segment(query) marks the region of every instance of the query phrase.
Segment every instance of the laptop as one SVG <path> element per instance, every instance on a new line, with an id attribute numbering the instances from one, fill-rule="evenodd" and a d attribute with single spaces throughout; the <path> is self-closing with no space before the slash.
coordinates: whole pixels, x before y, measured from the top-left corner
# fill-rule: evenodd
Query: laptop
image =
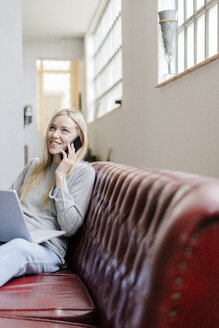
<path id="1" fill-rule="evenodd" d="M 0 242 L 7 242 L 13 239 L 18 238 L 22 238 L 32 242 L 40 244 L 41 243 L 52 238 L 60 236 L 66 233 L 65 231 L 55 230 L 42 230 L 28 231 L 25 221 L 23 213 L 17 193 L 15 190 L 0 190 Z"/>

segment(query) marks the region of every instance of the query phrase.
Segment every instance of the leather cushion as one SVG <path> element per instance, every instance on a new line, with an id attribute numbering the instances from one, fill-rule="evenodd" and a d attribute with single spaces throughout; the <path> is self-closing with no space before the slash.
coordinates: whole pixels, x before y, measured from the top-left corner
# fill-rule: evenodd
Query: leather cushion
<path id="1" fill-rule="evenodd" d="M 15 316 L 33 318 L 49 319 L 89 324 L 95 324 L 94 316 L 95 318 L 95 307 L 87 291 L 77 275 L 69 274 L 48 274 L 46 275 L 38 275 L 22 277 L 13 280 L 1 288 L 0 297 L 0 316 Z"/>
<path id="2" fill-rule="evenodd" d="M 15 328 L 95 328 L 97 327 L 88 325 L 80 324 L 76 324 L 68 323 L 70 324 L 64 323 L 51 321 L 45 320 L 47 321 L 43 321 L 35 319 L 26 319 L 13 317 L 7 318 L 9 317 L 0 317 L 0 327 Z"/>

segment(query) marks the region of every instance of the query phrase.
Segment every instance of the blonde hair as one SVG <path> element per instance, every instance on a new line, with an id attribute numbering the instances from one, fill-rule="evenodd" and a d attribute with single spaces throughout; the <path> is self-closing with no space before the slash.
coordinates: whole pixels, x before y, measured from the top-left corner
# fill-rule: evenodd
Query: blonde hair
<path id="1" fill-rule="evenodd" d="M 76 165 L 79 162 L 83 159 L 86 153 L 88 144 L 87 127 L 86 123 L 80 111 L 69 109 L 64 109 L 56 112 L 51 119 L 48 125 L 44 145 L 44 150 L 40 162 L 36 165 L 28 178 L 21 187 L 19 191 L 19 196 L 22 201 L 26 201 L 28 196 L 29 192 L 37 187 L 41 182 L 45 176 L 53 160 L 53 156 L 49 152 L 47 142 L 47 134 L 50 126 L 53 120 L 58 116 L 62 115 L 66 115 L 76 124 L 76 128 L 77 132 L 80 136 L 82 143 L 82 147 L 77 151 L 76 155 L 76 159 L 73 166 L 67 175 L 67 179 L 70 176 Z M 49 187 L 42 200 L 44 206 L 48 202 L 49 198 L 49 193 L 55 181 L 55 177 L 53 183 Z"/>

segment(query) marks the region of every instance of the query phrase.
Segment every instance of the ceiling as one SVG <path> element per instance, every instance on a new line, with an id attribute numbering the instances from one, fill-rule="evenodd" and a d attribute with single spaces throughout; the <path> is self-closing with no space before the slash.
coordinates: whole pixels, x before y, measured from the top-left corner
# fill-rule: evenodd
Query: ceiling
<path id="1" fill-rule="evenodd" d="M 22 0 L 22 19 L 23 39 L 38 39 L 61 38 L 83 37 L 87 30 L 93 16 L 96 12 L 98 6 L 101 0 Z"/>

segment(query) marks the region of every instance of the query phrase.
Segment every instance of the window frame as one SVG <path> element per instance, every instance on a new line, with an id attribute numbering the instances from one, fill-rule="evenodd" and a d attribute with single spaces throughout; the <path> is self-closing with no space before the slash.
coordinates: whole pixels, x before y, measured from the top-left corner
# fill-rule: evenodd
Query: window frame
<path id="1" fill-rule="evenodd" d="M 202 66 L 206 65 L 211 62 L 219 59 L 219 0 L 204 0 L 204 5 L 195 12 L 197 0 L 190 0 L 193 1 L 193 15 L 185 20 L 186 10 L 183 11 L 184 18 L 183 23 L 178 26 L 177 37 L 176 51 L 174 60 L 175 74 L 174 76 L 162 81 L 161 77 L 164 71 L 163 68 L 164 60 L 162 40 L 162 37 L 159 30 L 159 23 L 158 26 L 158 68 L 158 84 L 154 87 L 159 88 L 177 79 Z M 197 39 L 197 20 L 204 12 L 205 14 L 205 24 L 204 28 L 205 32 L 204 36 L 205 38 L 205 54 L 203 58 L 197 60 L 197 55 L 198 54 L 194 53 L 194 62 L 192 66 L 187 67 L 186 64 L 187 49 L 186 48 L 187 40 L 182 34 L 183 40 L 184 38 L 183 44 L 178 42 L 181 32 L 185 33 L 185 30 L 189 24 L 194 23 L 194 52 L 197 51 L 198 44 L 196 43 Z M 217 50 L 214 50 L 210 55 L 208 52 L 208 42 L 210 42 L 208 36 L 208 15 L 206 15 L 216 4 L 217 8 L 216 11 L 217 27 Z M 178 0 L 175 0 L 175 9 L 178 11 L 178 7 L 179 3 Z M 183 7 L 185 7 L 186 0 L 183 0 Z M 180 47 L 181 51 L 179 54 L 178 52 Z M 183 63 L 183 68 L 179 65 Z M 211 42 L 211 45 L 214 45 L 214 42 Z M 183 53 L 180 58 L 178 56 Z M 178 12 L 178 18 L 180 17 Z M 178 62 L 179 58 L 180 62 Z"/>
<path id="2" fill-rule="evenodd" d="M 89 29 L 85 39 L 86 65 L 87 69 L 86 76 L 86 82 L 88 94 L 87 97 L 87 119 L 89 123 L 120 107 L 122 102 L 123 92 L 122 49 L 122 0 L 118 5 L 118 0 L 105 0 L 104 4 L 99 12 L 98 17 L 94 17 L 93 22 L 91 22 L 91 28 Z M 107 53 L 104 53 L 104 47 L 109 49 Z M 105 25 L 103 23 L 104 19 L 106 19 Z M 105 105 L 105 111 L 103 109 Z"/>
<path id="3" fill-rule="evenodd" d="M 197 24 L 198 18 L 204 14 L 205 22 L 205 28 L 204 26 L 205 34 L 205 42 L 204 57 L 203 61 L 211 57 L 209 54 L 209 46 L 208 48 L 209 42 L 208 32 L 209 26 L 209 10 L 217 4 L 217 33 L 219 33 L 219 0 L 204 0 L 204 5 L 197 10 L 196 9 L 196 0 L 189 0 L 193 2 L 193 15 L 188 18 L 186 17 L 187 5 L 186 7 L 187 1 L 183 0 L 184 4 L 184 21 L 178 28 L 178 39 L 180 33 L 184 30 L 184 70 L 180 72 L 178 70 L 178 43 L 177 41 L 176 58 L 176 69 L 177 75 L 184 71 L 200 63 L 202 61 L 197 61 Z M 192 66 L 188 66 L 187 59 L 188 31 L 188 27 L 192 24 L 194 24 L 193 28 L 194 30 L 194 43 L 193 47 L 194 51 L 194 63 Z M 217 40 L 217 53 L 213 55 L 219 54 L 219 43 Z M 178 12 L 178 0 L 176 2 L 176 8 Z"/>

